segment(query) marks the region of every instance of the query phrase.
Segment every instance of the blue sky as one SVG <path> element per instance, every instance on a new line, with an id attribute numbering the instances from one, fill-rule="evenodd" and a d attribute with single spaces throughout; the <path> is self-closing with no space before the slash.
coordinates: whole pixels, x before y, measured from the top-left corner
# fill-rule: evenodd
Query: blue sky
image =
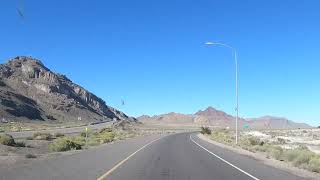
<path id="1" fill-rule="evenodd" d="M 239 72 L 240 116 L 245 117 L 254 117 L 266 115 L 283 116 L 296 121 L 319 125 L 320 117 L 320 73 L 319 69 L 320 35 L 320 2 L 316 0 L 301 1 L 295 0 L 270 0 L 266 1 L 248 0 L 243 1 L 229 0 L 218 1 L 214 0 L 163 0 L 159 1 L 147 0 L 134 1 L 124 0 L 85 0 L 69 1 L 61 0 L 47 1 L 25 0 L 2 0 L 0 4 L 0 63 L 18 55 L 30 55 L 42 60 L 51 70 L 65 74 L 71 79 L 104 99 L 108 104 L 134 116 L 145 114 L 151 115 L 169 112 L 193 113 L 208 106 L 212 106 L 234 115 L 235 100 L 234 63 L 230 50 L 215 46 L 207 47 L 202 44 L 208 40 L 229 43 L 239 51 Z M 19 17 L 16 8 L 22 9 L 26 18 Z M 125 99 L 125 106 L 121 105 L 121 99 Z"/>

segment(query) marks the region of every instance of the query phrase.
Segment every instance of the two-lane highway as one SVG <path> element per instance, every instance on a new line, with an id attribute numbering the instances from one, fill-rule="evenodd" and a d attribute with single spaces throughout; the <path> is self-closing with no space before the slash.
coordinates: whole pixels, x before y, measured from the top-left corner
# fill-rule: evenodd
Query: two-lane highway
<path id="1" fill-rule="evenodd" d="M 156 135 L 136 138 L 121 142 L 118 142 L 75 154 L 37 162 L 16 168 L 6 169 L 0 169 L 0 179 L 6 180 L 11 179 L 35 180 L 56 179 L 71 179 L 82 180 L 90 179 L 125 180 L 226 180 L 247 180 L 251 179 L 258 180 L 301 180 L 302 178 L 266 165 L 252 158 L 235 153 L 216 146 L 206 142 L 198 138 L 195 133 L 182 133 L 165 136 Z"/>
<path id="2" fill-rule="evenodd" d="M 203 141 L 193 134 L 187 133 L 183 133 L 165 137 L 157 141 L 152 145 L 147 147 L 141 152 L 137 154 L 117 169 L 112 172 L 106 179 L 111 180 L 210 180 L 246 180 L 250 179 L 259 180 L 297 180 L 301 178 L 266 165 L 251 158 L 231 152 Z"/>

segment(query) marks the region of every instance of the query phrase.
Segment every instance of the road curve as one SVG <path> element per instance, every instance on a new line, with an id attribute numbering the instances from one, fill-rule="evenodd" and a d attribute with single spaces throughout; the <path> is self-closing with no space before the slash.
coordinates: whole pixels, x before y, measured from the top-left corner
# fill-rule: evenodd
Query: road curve
<path id="1" fill-rule="evenodd" d="M 137 154 L 116 170 L 111 175 L 105 178 L 108 180 L 210 180 L 214 179 L 219 180 L 247 180 L 251 179 L 258 180 L 301 180 L 302 178 L 266 165 L 249 157 L 234 153 L 206 142 L 198 138 L 193 133 L 190 140 L 190 132 L 168 136 L 157 141 L 151 146 L 146 147 L 143 151 Z M 220 159 L 208 152 L 209 151 L 222 158 Z"/>
<path id="2" fill-rule="evenodd" d="M 289 173 L 266 165 L 249 157 L 234 153 L 206 142 L 198 138 L 193 133 L 181 133 L 162 137 L 158 135 L 136 138 L 125 141 L 107 145 L 94 149 L 71 155 L 38 162 L 17 168 L 5 170 L 0 169 L 0 180 L 16 179 L 33 180 L 59 179 L 94 180 L 106 174 L 106 176 L 99 179 L 114 180 L 210 180 L 214 179 L 219 180 L 247 180 L 251 179 L 260 180 L 299 180 L 304 179 Z"/>

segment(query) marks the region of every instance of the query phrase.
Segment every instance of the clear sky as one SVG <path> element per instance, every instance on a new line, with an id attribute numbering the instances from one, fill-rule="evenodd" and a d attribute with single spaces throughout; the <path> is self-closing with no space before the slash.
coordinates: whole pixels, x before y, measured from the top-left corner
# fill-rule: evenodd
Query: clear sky
<path id="1" fill-rule="evenodd" d="M 320 1 L 316 0 L 270 0 L 266 1 L 250 0 L 157 0 L 141 0 L 137 1 L 127 0 L 73 0 L 54 0 L 50 1 L 30 0 L 1 0 L 0 5 L 0 63 L 18 55 L 30 55 L 42 60 L 51 70 L 65 74 L 71 79 L 102 98 L 110 105 L 134 116 L 145 114 L 151 115 L 169 112 L 193 113 L 208 106 L 212 106 L 234 115 L 235 93 L 235 68 L 230 49 L 213 46 L 207 47 L 202 44 L 209 40 L 227 43 L 235 47 L 239 55 L 239 73 L 240 117 L 254 117 L 266 115 L 283 116 L 299 122 L 305 122 L 315 125 L 320 125 L 320 15 Z M 19 17 L 17 8 L 23 12 L 24 18 Z M 121 99 L 125 100 L 125 105 L 121 105 Z"/>

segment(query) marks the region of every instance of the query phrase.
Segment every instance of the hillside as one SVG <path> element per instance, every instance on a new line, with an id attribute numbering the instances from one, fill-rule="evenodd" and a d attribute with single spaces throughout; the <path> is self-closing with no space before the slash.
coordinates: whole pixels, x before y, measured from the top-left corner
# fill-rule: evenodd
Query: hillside
<path id="1" fill-rule="evenodd" d="M 39 60 L 30 57 L 20 56 L 10 60 L 6 63 L 0 65 L 0 117 L 2 121 L 41 121 L 56 122 L 79 121 L 79 120 L 88 122 L 104 120 L 136 120 L 131 118 L 122 112 L 115 109 L 107 105 L 102 99 L 91 93 L 82 87 L 74 83 L 65 76 L 51 71 Z"/>

